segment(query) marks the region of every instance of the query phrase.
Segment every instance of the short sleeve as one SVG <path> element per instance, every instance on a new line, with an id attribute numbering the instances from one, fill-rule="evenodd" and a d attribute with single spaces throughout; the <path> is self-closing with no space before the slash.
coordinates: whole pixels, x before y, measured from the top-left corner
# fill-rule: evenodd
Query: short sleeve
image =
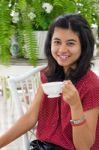
<path id="1" fill-rule="evenodd" d="M 42 83 L 46 83 L 47 81 L 46 76 L 44 71 L 41 71 L 40 74 L 40 78 Z"/>
<path id="2" fill-rule="evenodd" d="M 84 111 L 91 109 L 92 109 L 99 106 L 99 86 L 95 86 L 88 89 L 85 89 L 85 95 L 83 95 L 82 102 L 83 107 Z"/>
<path id="3" fill-rule="evenodd" d="M 76 87 L 79 93 L 81 100 L 81 101 L 83 108 L 84 111 L 88 111 L 87 110 L 95 108 L 99 106 L 99 79 L 96 75 L 95 73 L 90 70 L 78 81 L 78 84 L 77 82 Z"/>

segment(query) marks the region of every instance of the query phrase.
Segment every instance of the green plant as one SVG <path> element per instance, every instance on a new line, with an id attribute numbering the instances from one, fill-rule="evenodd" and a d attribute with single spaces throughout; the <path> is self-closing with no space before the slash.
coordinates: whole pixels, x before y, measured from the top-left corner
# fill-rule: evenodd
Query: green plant
<path id="1" fill-rule="evenodd" d="M 33 29 L 36 30 L 48 30 L 49 24 L 58 16 L 67 12 L 72 12 L 76 10 L 76 7 L 73 1 L 67 0 L 48 0 L 50 1 L 44 0 L 33 0 L 31 3 L 31 4 L 33 8 L 32 12 L 31 10 L 31 14 L 33 17 L 32 16 Z"/>
<path id="2" fill-rule="evenodd" d="M 6 1 L 2 1 L 4 2 L 0 2 L 0 61 L 2 61 L 4 63 L 8 63 L 8 62 L 10 58 L 9 48 L 10 46 L 10 36 L 14 33 L 14 29 L 12 25 L 11 24 L 11 18 L 9 14 L 10 14 L 10 8 L 8 6 L 8 2 Z"/>
<path id="3" fill-rule="evenodd" d="M 98 38 L 99 36 L 99 14 L 98 16 L 99 12 L 99 0 L 86 0 L 88 1 L 84 0 L 74 0 L 76 1 L 77 11 L 81 13 L 88 21 L 90 25 L 94 24 L 98 26 Z"/>
<path id="4" fill-rule="evenodd" d="M 81 13 L 88 21 L 91 25 L 95 23 L 98 27 L 98 37 L 99 35 L 99 0 L 49 0 L 0 0 L 0 60 L 4 63 L 10 62 L 11 54 L 10 55 L 11 39 L 14 34 L 17 38 L 19 51 L 18 52 L 18 57 L 24 57 L 25 55 L 29 58 L 29 62 L 34 65 L 37 61 L 38 57 L 38 49 L 37 42 L 34 30 L 48 30 L 49 24 L 58 16 L 67 13 Z"/>
<path id="5" fill-rule="evenodd" d="M 28 12 L 30 8 L 30 6 L 29 2 L 25 1 L 26 0 L 18 1 L 18 2 L 14 0 L 9 0 L 11 1 L 6 0 L 4 1 L 0 1 L 0 58 L 1 62 L 8 64 L 8 63 L 11 58 L 10 48 L 11 46 L 11 40 L 13 35 L 17 37 L 18 47 L 18 57 L 24 57 L 26 54 L 30 63 L 34 65 L 37 63 L 38 51 L 37 41 L 35 37 L 35 33 L 33 32 L 32 23 L 28 16 Z"/>
<path id="6" fill-rule="evenodd" d="M 28 59 L 29 57 L 29 63 L 33 64 L 34 66 L 37 62 L 38 50 L 37 41 L 35 37 L 35 32 L 33 32 L 32 23 L 28 16 L 28 14 L 31 8 L 31 5 L 28 3 L 24 1 L 20 1 L 19 3 L 18 1 L 17 10 L 19 11 L 20 15 L 20 20 L 17 24 L 17 30 L 18 40 L 19 46 L 21 49 L 19 51 L 21 56 L 27 55 L 26 56 Z"/>
<path id="7" fill-rule="evenodd" d="M 34 30 L 48 30 L 49 24 L 58 16 L 62 14 L 75 12 L 76 13 L 80 13 L 88 20 L 90 24 L 95 24 L 99 25 L 99 0 L 70 0 L 48 0 L 32 0 L 31 3 L 31 4 L 33 8 L 31 11 L 30 15 L 33 25 Z"/>

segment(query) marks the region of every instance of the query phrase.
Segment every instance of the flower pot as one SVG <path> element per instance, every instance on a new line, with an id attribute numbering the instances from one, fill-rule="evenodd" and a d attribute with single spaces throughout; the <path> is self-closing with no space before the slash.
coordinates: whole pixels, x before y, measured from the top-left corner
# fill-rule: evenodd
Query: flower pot
<path id="1" fill-rule="evenodd" d="M 47 33 L 47 31 L 34 31 L 36 32 L 36 36 L 39 50 L 38 55 L 39 53 L 38 58 L 41 59 L 46 59 L 46 57 L 44 53 L 44 47 Z"/>
<path id="2" fill-rule="evenodd" d="M 17 57 L 19 52 L 19 48 L 16 36 L 14 34 L 11 39 L 11 43 L 10 52 L 13 58 L 14 56 L 16 58 Z"/>

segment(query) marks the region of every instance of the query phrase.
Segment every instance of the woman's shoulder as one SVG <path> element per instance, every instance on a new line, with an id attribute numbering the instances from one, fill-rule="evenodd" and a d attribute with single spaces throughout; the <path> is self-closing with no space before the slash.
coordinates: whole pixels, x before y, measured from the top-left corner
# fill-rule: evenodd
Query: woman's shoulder
<path id="1" fill-rule="evenodd" d="M 98 87 L 99 87 L 99 78 L 92 70 L 88 70 L 86 74 L 77 82 L 77 87 L 89 88 Z"/>
<path id="2" fill-rule="evenodd" d="M 46 71 L 47 71 L 47 67 L 45 68 L 44 69 L 40 71 L 40 78 L 42 83 L 43 83 L 47 82 Z"/>
<path id="3" fill-rule="evenodd" d="M 92 70 L 88 70 L 88 71 L 84 78 L 90 85 L 91 82 L 91 84 L 99 86 L 99 78 Z"/>
<path id="4" fill-rule="evenodd" d="M 83 106 L 83 109 L 86 110 L 94 108 L 98 106 L 99 106 L 99 78 L 93 71 L 89 70 L 88 71 L 79 81 L 78 80 L 77 86 L 76 86 L 79 92 Z"/>

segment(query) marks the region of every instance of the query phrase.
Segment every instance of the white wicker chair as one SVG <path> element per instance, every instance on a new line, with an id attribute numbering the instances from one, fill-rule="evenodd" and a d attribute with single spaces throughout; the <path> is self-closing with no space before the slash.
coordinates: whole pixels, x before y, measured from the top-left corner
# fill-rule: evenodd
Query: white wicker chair
<path id="1" fill-rule="evenodd" d="M 18 117 L 19 117 L 27 110 L 29 105 L 30 105 L 32 101 L 37 88 L 40 80 L 39 76 L 40 74 L 40 70 L 44 69 L 47 66 L 45 65 L 41 65 L 43 66 L 39 66 L 34 68 L 30 71 L 22 75 L 20 75 L 17 77 L 10 77 L 8 80 L 8 84 L 11 94 L 12 101 L 13 107 L 16 112 Z M 28 133 L 27 133 L 23 135 L 24 149 L 25 150 L 29 150 L 29 141 L 30 143 Z"/>

